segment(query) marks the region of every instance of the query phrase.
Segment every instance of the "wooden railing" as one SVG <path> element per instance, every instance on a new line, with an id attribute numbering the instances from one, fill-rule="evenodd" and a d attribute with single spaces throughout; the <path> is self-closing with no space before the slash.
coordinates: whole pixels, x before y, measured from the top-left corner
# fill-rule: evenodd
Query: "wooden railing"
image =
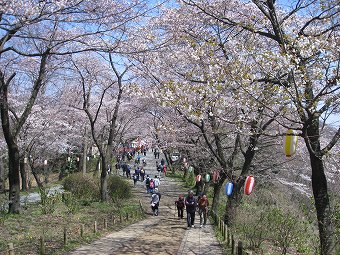
<path id="1" fill-rule="evenodd" d="M 78 231 L 81 238 L 85 238 L 87 234 L 91 233 L 92 234 L 98 234 L 98 227 L 100 222 L 103 230 L 108 230 L 109 225 L 113 226 L 120 223 L 127 222 L 131 220 L 139 219 L 145 212 L 140 201 L 139 203 L 138 210 L 132 211 L 133 212 L 123 214 L 121 213 L 117 215 L 112 215 L 110 219 L 105 218 L 99 221 L 94 221 L 92 225 L 86 228 L 85 224 L 79 223 L 79 227 L 77 227 L 76 231 Z M 39 239 L 39 254 L 42 255 L 48 254 L 46 250 L 46 244 L 53 240 L 46 240 L 45 236 L 41 235 Z M 65 246 L 71 241 L 70 232 L 75 232 L 75 229 L 69 229 L 65 226 L 63 229 L 63 236 L 62 238 L 63 242 L 63 246 Z M 20 247 L 15 247 L 13 243 L 7 243 L 7 250 L 0 252 L 0 254 L 15 255 L 15 251 L 18 251 L 19 249 L 23 249 L 24 246 Z"/>
<path id="2" fill-rule="evenodd" d="M 222 240 L 230 250 L 232 255 L 253 255 L 253 251 L 248 251 L 243 248 L 243 243 L 241 240 L 237 240 L 234 236 L 234 235 L 221 218 L 222 217 L 218 217 L 216 213 L 212 211 L 211 215 L 213 219 L 218 231 L 221 235 L 222 236 Z"/>

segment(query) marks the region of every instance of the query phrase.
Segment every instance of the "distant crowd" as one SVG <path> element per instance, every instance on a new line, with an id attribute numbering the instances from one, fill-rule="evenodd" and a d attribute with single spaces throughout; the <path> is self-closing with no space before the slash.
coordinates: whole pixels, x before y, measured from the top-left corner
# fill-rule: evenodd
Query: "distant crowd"
<path id="1" fill-rule="evenodd" d="M 138 181 L 145 182 L 146 193 L 151 194 L 151 200 L 150 202 L 153 215 L 158 217 L 159 213 L 159 206 L 161 198 L 161 194 L 159 191 L 159 187 L 161 184 L 161 176 L 166 177 L 167 166 L 163 157 L 160 162 L 156 161 L 156 169 L 159 174 L 152 177 L 146 173 L 145 168 L 147 164 L 145 157 L 147 152 L 147 148 L 141 148 L 141 150 L 134 150 L 126 152 L 118 162 L 116 166 L 117 169 L 122 169 L 123 175 L 133 180 L 134 187 Z M 178 219 L 184 219 L 184 210 L 186 210 L 186 214 L 187 228 L 189 229 L 194 227 L 196 211 L 200 218 L 200 227 L 204 227 L 207 222 L 209 203 L 207 196 L 204 193 L 195 198 L 194 193 L 191 189 L 186 196 L 180 195 L 179 196 L 175 203 L 178 215 Z M 159 159 L 161 151 L 157 148 L 152 149 L 155 159 Z M 126 161 L 126 159 L 130 161 L 135 158 L 133 168 Z"/>

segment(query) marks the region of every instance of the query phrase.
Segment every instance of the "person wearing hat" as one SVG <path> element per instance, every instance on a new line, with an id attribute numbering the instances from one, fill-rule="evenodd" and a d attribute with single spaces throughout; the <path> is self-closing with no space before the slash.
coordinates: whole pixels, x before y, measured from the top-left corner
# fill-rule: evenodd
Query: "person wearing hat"
<path id="1" fill-rule="evenodd" d="M 192 190 L 191 189 L 188 193 L 188 195 L 185 200 L 185 204 L 187 213 L 187 226 L 189 230 L 192 227 L 194 227 L 195 215 L 196 210 L 197 202 L 193 194 L 194 194 Z"/>

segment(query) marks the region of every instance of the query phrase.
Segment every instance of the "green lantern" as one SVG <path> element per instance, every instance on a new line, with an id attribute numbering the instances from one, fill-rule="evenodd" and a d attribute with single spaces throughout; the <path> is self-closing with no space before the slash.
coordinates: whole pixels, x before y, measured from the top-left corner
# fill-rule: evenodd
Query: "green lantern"
<path id="1" fill-rule="evenodd" d="M 194 172 L 193 171 L 193 167 L 191 166 L 189 166 L 188 171 L 190 173 Z"/>
<path id="2" fill-rule="evenodd" d="M 209 182 L 210 180 L 210 175 L 207 173 L 205 176 L 205 182 Z"/>

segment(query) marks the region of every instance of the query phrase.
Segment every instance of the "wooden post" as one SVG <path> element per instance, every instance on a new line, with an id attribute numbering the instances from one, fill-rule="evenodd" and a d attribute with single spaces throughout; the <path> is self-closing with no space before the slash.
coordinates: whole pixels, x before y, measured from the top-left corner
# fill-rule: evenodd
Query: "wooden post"
<path id="1" fill-rule="evenodd" d="M 45 243 L 44 236 L 41 236 L 40 239 L 40 255 L 45 255 L 46 253 L 45 247 Z"/>
<path id="2" fill-rule="evenodd" d="M 231 254 L 234 255 L 235 253 L 235 249 L 236 251 L 235 246 L 235 241 L 233 237 L 233 235 L 231 235 Z"/>
<path id="3" fill-rule="evenodd" d="M 120 212 L 120 224 L 122 221 L 122 214 Z"/>
<path id="4" fill-rule="evenodd" d="M 231 242 L 230 238 L 231 238 L 229 229 L 227 229 L 227 247 L 230 247 L 230 242 L 231 244 L 230 240 Z"/>
<path id="5" fill-rule="evenodd" d="M 94 221 L 94 229 L 93 227 L 94 233 L 97 233 L 97 221 Z"/>
<path id="6" fill-rule="evenodd" d="M 13 243 L 8 243 L 8 255 L 15 255 L 14 248 L 14 247 Z"/>
<path id="7" fill-rule="evenodd" d="M 140 210 L 142 214 L 144 210 L 143 211 L 143 207 L 141 201 L 142 200 L 139 200 Z"/>
<path id="8" fill-rule="evenodd" d="M 223 241 L 226 241 L 227 237 L 227 226 L 224 224 L 223 224 L 224 226 L 224 230 L 223 231 L 224 233 L 223 238 L 224 236 Z"/>
<path id="9" fill-rule="evenodd" d="M 63 240 L 64 246 L 67 245 L 67 229 L 68 228 L 64 227 L 63 236 Z"/>
<path id="10" fill-rule="evenodd" d="M 243 250 L 243 246 L 242 241 L 238 241 L 237 254 L 238 255 L 242 255 Z"/>
<path id="11" fill-rule="evenodd" d="M 126 216 L 126 221 L 130 220 L 129 219 L 129 215 L 127 211 Z"/>
<path id="12" fill-rule="evenodd" d="M 80 234 L 81 238 L 83 238 L 84 232 L 84 224 L 81 224 L 80 227 Z"/>
<path id="13" fill-rule="evenodd" d="M 115 225 L 116 221 L 115 216 L 113 216 L 112 219 L 113 225 Z"/>
<path id="14" fill-rule="evenodd" d="M 108 225 L 106 217 L 104 220 L 104 229 L 107 229 Z"/>

